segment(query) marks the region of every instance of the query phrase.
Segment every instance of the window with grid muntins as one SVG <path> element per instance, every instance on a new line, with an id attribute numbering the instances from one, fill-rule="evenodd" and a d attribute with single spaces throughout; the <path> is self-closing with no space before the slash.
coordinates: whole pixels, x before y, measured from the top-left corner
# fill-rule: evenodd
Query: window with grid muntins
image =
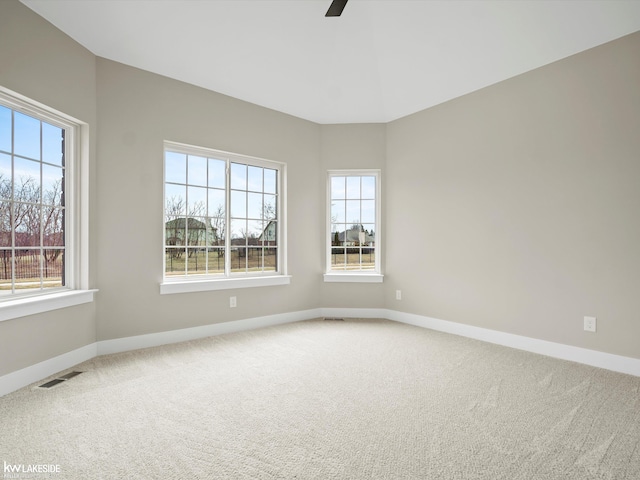
<path id="1" fill-rule="evenodd" d="M 273 162 L 195 147 L 189 147 L 167 143 L 165 147 L 165 205 L 164 209 L 165 251 L 165 278 L 203 275 L 215 278 L 269 275 L 279 273 L 280 223 L 279 214 L 281 165 Z"/>
<path id="2" fill-rule="evenodd" d="M 65 198 L 65 140 L 67 129 L 35 114 L 21 112 L 0 101 L 0 296 L 37 293 L 66 286 L 66 259 L 65 232 L 66 219 Z"/>
<path id="3" fill-rule="evenodd" d="M 330 226 L 328 242 L 329 259 L 328 264 L 328 271 L 336 273 L 343 272 L 379 272 L 379 259 L 377 243 L 379 216 L 378 218 L 379 175 L 376 171 L 358 173 L 333 171 L 329 173 L 329 198 Z"/>

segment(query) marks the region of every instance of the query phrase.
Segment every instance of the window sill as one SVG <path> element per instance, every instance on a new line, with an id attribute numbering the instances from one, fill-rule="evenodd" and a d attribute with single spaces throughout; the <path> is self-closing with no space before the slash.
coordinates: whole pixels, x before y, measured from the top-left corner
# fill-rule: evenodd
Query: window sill
<path id="1" fill-rule="evenodd" d="M 233 278 L 198 280 L 186 280 L 182 278 L 179 280 L 167 280 L 160 284 L 160 295 L 220 290 L 272 286 L 290 284 L 291 275 L 274 275 L 274 276 Z"/>
<path id="2" fill-rule="evenodd" d="M 324 282 L 327 283 L 383 283 L 384 275 L 377 273 L 350 272 L 338 273 L 333 272 L 324 274 Z"/>
<path id="3" fill-rule="evenodd" d="M 13 299 L 0 302 L 0 321 L 8 320 L 21 317 L 37 314 L 87 303 L 93 302 L 94 298 L 94 293 L 99 290 L 71 290 L 35 296 Z"/>

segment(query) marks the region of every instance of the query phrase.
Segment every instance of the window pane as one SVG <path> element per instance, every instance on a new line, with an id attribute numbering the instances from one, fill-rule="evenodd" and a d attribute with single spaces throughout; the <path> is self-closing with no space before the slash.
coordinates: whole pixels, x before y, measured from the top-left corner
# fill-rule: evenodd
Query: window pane
<path id="1" fill-rule="evenodd" d="M 346 191 L 345 187 L 346 177 L 331 177 L 331 199 L 346 199 Z"/>
<path id="2" fill-rule="evenodd" d="M 206 255 L 207 255 L 205 248 L 187 248 L 187 274 L 199 274 L 201 275 L 206 273 L 207 263 Z"/>
<path id="3" fill-rule="evenodd" d="M 186 184 L 186 155 L 184 154 L 169 151 L 165 151 L 165 181 L 169 182 Z"/>
<path id="4" fill-rule="evenodd" d="M 44 287 L 47 288 L 59 287 L 64 286 L 63 280 L 64 260 L 65 253 L 64 249 L 45 249 L 43 252 L 43 279 Z"/>
<path id="5" fill-rule="evenodd" d="M 262 215 L 263 215 L 263 219 L 267 221 L 277 219 L 277 199 L 276 195 L 265 194 L 263 199 L 264 203 Z"/>
<path id="6" fill-rule="evenodd" d="M 344 231 L 344 225 L 340 225 L 332 224 L 332 230 L 330 234 L 329 242 L 330 242 L 332 246 L 342 246 L 342 241 L 344 237 L 343 233 Z"/>
<path id="7" fill-rule="evenodd" d="M 16 215 L 15 226 L 15 245 L 20 247 L 33 246 L 40 246 L 40 230 L 41 208 L 39 205 L 25 204 L 14 204 L 14 211 L 19 212 L 20 216 Z"/>
<path id="8" fill-rule="evenodd" d="M 345 248 L 331 248 L 331 266 L 332 270 L 345 270 Z"/>
<path id="9" fill-rule="evenodd" d="M 278 250 L 275 248 L 264 248 L 264 271 L 277 271 L 277 254 Z"/>
<path id="10" fill-rule="evenodd" d="M 225 204 L 226 203 L 225 192 L 224 190 L 212 189 L 208 189 L 208 215 L 214 217 L 225 217 Z"/>
<path id="11" fill-rule="evenodd" d="M 199 217 L 197 218 L 191 217 L 187 217 L 186 223 L 187 227 L 186 233 L 187 243 L 188 246 L 206 246 L 206 242 L 207 226 L 204 218 Z"/>
<path id="12" fill-rule="evenodd" d="M 375 245 L 375 231 L 374 233 L 375 225 L 373 224 L 365 224 L 361 226 L 364 228 L 365 232 L 365 240 L 364 245 L 368 245 L 371 246 Z"/>
<path id="13" fill-rule="evenodd" d="M 43 246 L 55 246 L 62 247 L 65 245 L 64 224 L 64 209 L 49 206 L 43 208 Z"/>
<path id="14" fill-rule="evenodd" d="M 355 225 L 361 223 L 360 216 L 360 200 L 348 200 L 346 203 L 346 217 L 345 219 L 347 223 L 351 223 Z"/>
<path id="15" fill-rule="evenodd" d="M 248 226 L 247 237 L 248 245 L 261 245 L 263 233 L 263 222 L 260 220 L 248 220 Z"/>
<path id="16" fill-rule="evenodd" d="M 209 181 L 208 186 L 218 188 L 226 188 L 226 175 L 225 171 L 227 167 L 227 163 L 223 160 L 219 160 L 214 158 L 209 158 Z"/>
<path id="17" fill-rule="evenodd" d="M 12 243 L 11 227 L 10 220 L 10 214 L 11 204 L 8 202 L 0 201 L 0 247 L 11 247 Z"/>
<path id="18" fill-rule="evenodd" d="M 15 154 L 31 158 L 36 160 L 40 160 L 40 121 L 29 116 L 14 111 L 14 150 Z"/>
<path id="19" fill-rule="evenodd" d="M 345 211 L 346 205 L 345 201 L 337 200 L 332 200 L 331 207 L 331 221 L 334 223 L 343 223 L 346 221 L 345 216 Z"/>
<path id="20" fill-rule="evenodd" d="M 277 221 L 271 221 L 266 224 L 261 235 L 261 241 L 264 246 L 275 246 L 278 244 L 277 233 Z"/>
<path id="21" fill-rule="evenodd" d="M 263 269 L 263 248 L 247 248 L 247 267 L 248 271 L 255 272 L 261 272 Z"/>
<path id="22" fill-rule="evenodd" d="M 188 186 L 188 200 L 187 211 L 189 216 L 202 216 L 206 215 L 207 199 L 207 188 Z"/>
<path id="23" fill-rule="evenodd" d="M 240 218 L 246 218 L 247 214 L 246 196 L 246 192 L 242 191 L 231 191 L 230 208 L 231 217 Z"/>
<path id="24" fill-rule="evenodd" d="M 165 214 L 174 216 L 179 215 L 186 215 L 186 187 L 180 185 L 166 184 L 165 189 Z"/>
<path id="25" fill-rule="evenodd" d="M 3 106 L 0 106 L 0 149 L 7 152 L 11 152 L 11 110 Z"/>
<path id="26" fill-rule="evenodd" d="M 0 198 L 5 199 L 10 199 L 11 197 L 12 184 L 11 161 L 11 156 L 0 153 Z"/>
<path id="27" fill-rule="evenodd" d="M 41 257 L 39 249 L 21 249 L 15 251 L 15 268 L 16 288 L 39 288 L 40 276 L 40 265 Z"/>
<path id="28" fill-rule="evenodd" d="M 62 166 L 63 154 L 63 130 L 60 128 L 44 122 L 42 124 L 43 146 L 43 161 L 57 165 Z"/>
<path id="29" fill-rule="evenodd" d="M 210 217 L 209 219 L 210 231 L 207 238 L 207 245 L 214 246 L 212 245 L 221 246 L 225 245 L 225 217 Z"/>
<path id="30" fill-rule="evenodd" d="M 236 247 L 231 249 L 231 257 L 230 261 L 231 265 L 231 272 L 247 272 L 247 251 L 246 247 Z"/>
<path id="31" fill-rule="evenodd" d="M 223 274 L 225 270 L 224 248 L 209 248 L 208 251 L 207 265 L 209 274 Z"/>
<path id="32" fill-rule="evenodd" d="M 231 220 L 231 229 L 230 233 L 232 246 L 242 245 L 246 245 L 247 221 L 243 219 L 241 220 Z"/>
<path id="33" fill-rule="evenodd" d="M 364 247 L 366 248 L 362 248 L 361 254 L 362 262 L 362 270 L 375 270 L 375 248 L 368 248 Z"/>
<path id="34" fill-rule="evenodd" d="M 263 206 L 263 195 L 259 193 L 248 193 L 247 198 L 248 196 L 247 214 L 248 218 L 255 219 L 261 219 L 264 217 Z"/>
<path id="35" fill-rule="evenodd" d="M 346 265 L 347 270 L 360 270 L 360 249 L 356 247 L 350 247 L 346 249 L 347 256 Z"/>
<path id="36" fill-rule="evenodd" d="M 277 193 L 276 186 L 277 173 L 276 170 L 270 169 L 264 169 L 264 193 L 270 193 L 275 194 Z"/>
<path id="37" fill-rule="evenodd" d="M 183 275 L 187 272 L 185 271 L 186 265 L 185 259 L 186 255 L 186 251 L 185 247 L 167 247 L 165 255 L 165 275 Z"/>
<path id="38" fill-rule="evenodd" d="M 203 157 L 188 155 L 188 184 L 193 185 L 206 186 L 208 178 L 207 177 L 207 159 Z"/>
<path id="39" fill-rule="evenodd" d="M 375 199 L 376 191 L 375 181 L 375 177 L 371 176 L 365 176 L 361 178 L 361 182 L 362 189 L 361 198 L 366 199 Z"/>
<path id="40" fill-rule="evenodd" d="M 347 177 L 347 181 L 346 198 L 351 199 L 355 199 L 360 198 L 360 177 L 349 176 L 351 177 Z"/>
<path id="41" fill-rule="evenodd" d="M 259 167 L 252 166 L 248 166 L 248 184 L 247 189 L 250 191 L 259 192 L 263 192 L 263 179 L 262 177 L 263 173 L 263 169 Z"/>
<path id="42" fill-rule="evenodd" d="M 231 220 L 231 246 L 232 244 L 230 259 L 231 267 L 231 271 L 234 272 L 246 271 L 246 259 L 247 253 L 245 245 L 246 245 L 246 233 L 247 229 L 246 224 L 246 220 Z"/>
<path id="43" fill-rule="evenodd" d="M 32 161 L 19 158 L 14 158 L 14 200 L 18 201 L 33 202 L 39 202 L 40 196 L 40 162 Z"/>
<path id="44" fill-rule="evenodd" d="M 361 203 L 361 223 L 375 223 L 375 200 L 363 200 Z"/>
<path id="45" fill-rule="evenodd" d="M 62 206 L 62 192 L 63 172 L 62 168 L 42 164 L 42 183 L 43 195 L 42 200 L 44 204 Z"/>
<path id="46" fill-rule="evenodd" d="M 12 274 L 12 251 L 7 249 L 2 249 L 0 252 L 0 296 L 7 290 L 11 290 Z"/>
<path id="47" fill-rule="evenodd" d="M 186 222 L 186 217 L 180 216 L 167 215 L 165 218 L 165 244 L 168 246 L 180 246 L 185 245 L 185 238 L 186 232 L 185 228 Z"/>
<path id="48" fill-rule="evenodd" d="M 231 189 L 246 190 L 247 184 L 246 180 L 247 176 L 247 166 L 242 164 L 231 163 Z"/>

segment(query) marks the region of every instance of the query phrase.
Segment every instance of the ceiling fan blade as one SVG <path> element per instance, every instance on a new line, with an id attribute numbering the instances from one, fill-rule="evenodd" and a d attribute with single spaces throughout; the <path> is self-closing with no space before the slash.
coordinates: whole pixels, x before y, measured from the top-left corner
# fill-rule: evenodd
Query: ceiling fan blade
<path id="1" fill-rule="evenodd" d="M 345 7 L 348 0 L 333 0 L 325 16 L 326 17 L 337 17 L 341 15 Z"/>

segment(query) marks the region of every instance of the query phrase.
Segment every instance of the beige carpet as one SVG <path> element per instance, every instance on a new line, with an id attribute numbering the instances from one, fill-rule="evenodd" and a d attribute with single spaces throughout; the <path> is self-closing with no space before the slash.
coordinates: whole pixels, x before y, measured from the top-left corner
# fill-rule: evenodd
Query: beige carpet
<path id="1" fill-rule="evenodd" d="M 516 479 L 640 479 L 640 378 L 629 376 L 388 321 L 370 320 L 325 321 L 315 320 L 97 358 L 75 367 L 84 373 L 48 390 L 31 386 L 0 398 L 0 461 L 10 465 L 59 464 L 59 474 L 23 474 L 14 478 L 96 479 Z"/>

